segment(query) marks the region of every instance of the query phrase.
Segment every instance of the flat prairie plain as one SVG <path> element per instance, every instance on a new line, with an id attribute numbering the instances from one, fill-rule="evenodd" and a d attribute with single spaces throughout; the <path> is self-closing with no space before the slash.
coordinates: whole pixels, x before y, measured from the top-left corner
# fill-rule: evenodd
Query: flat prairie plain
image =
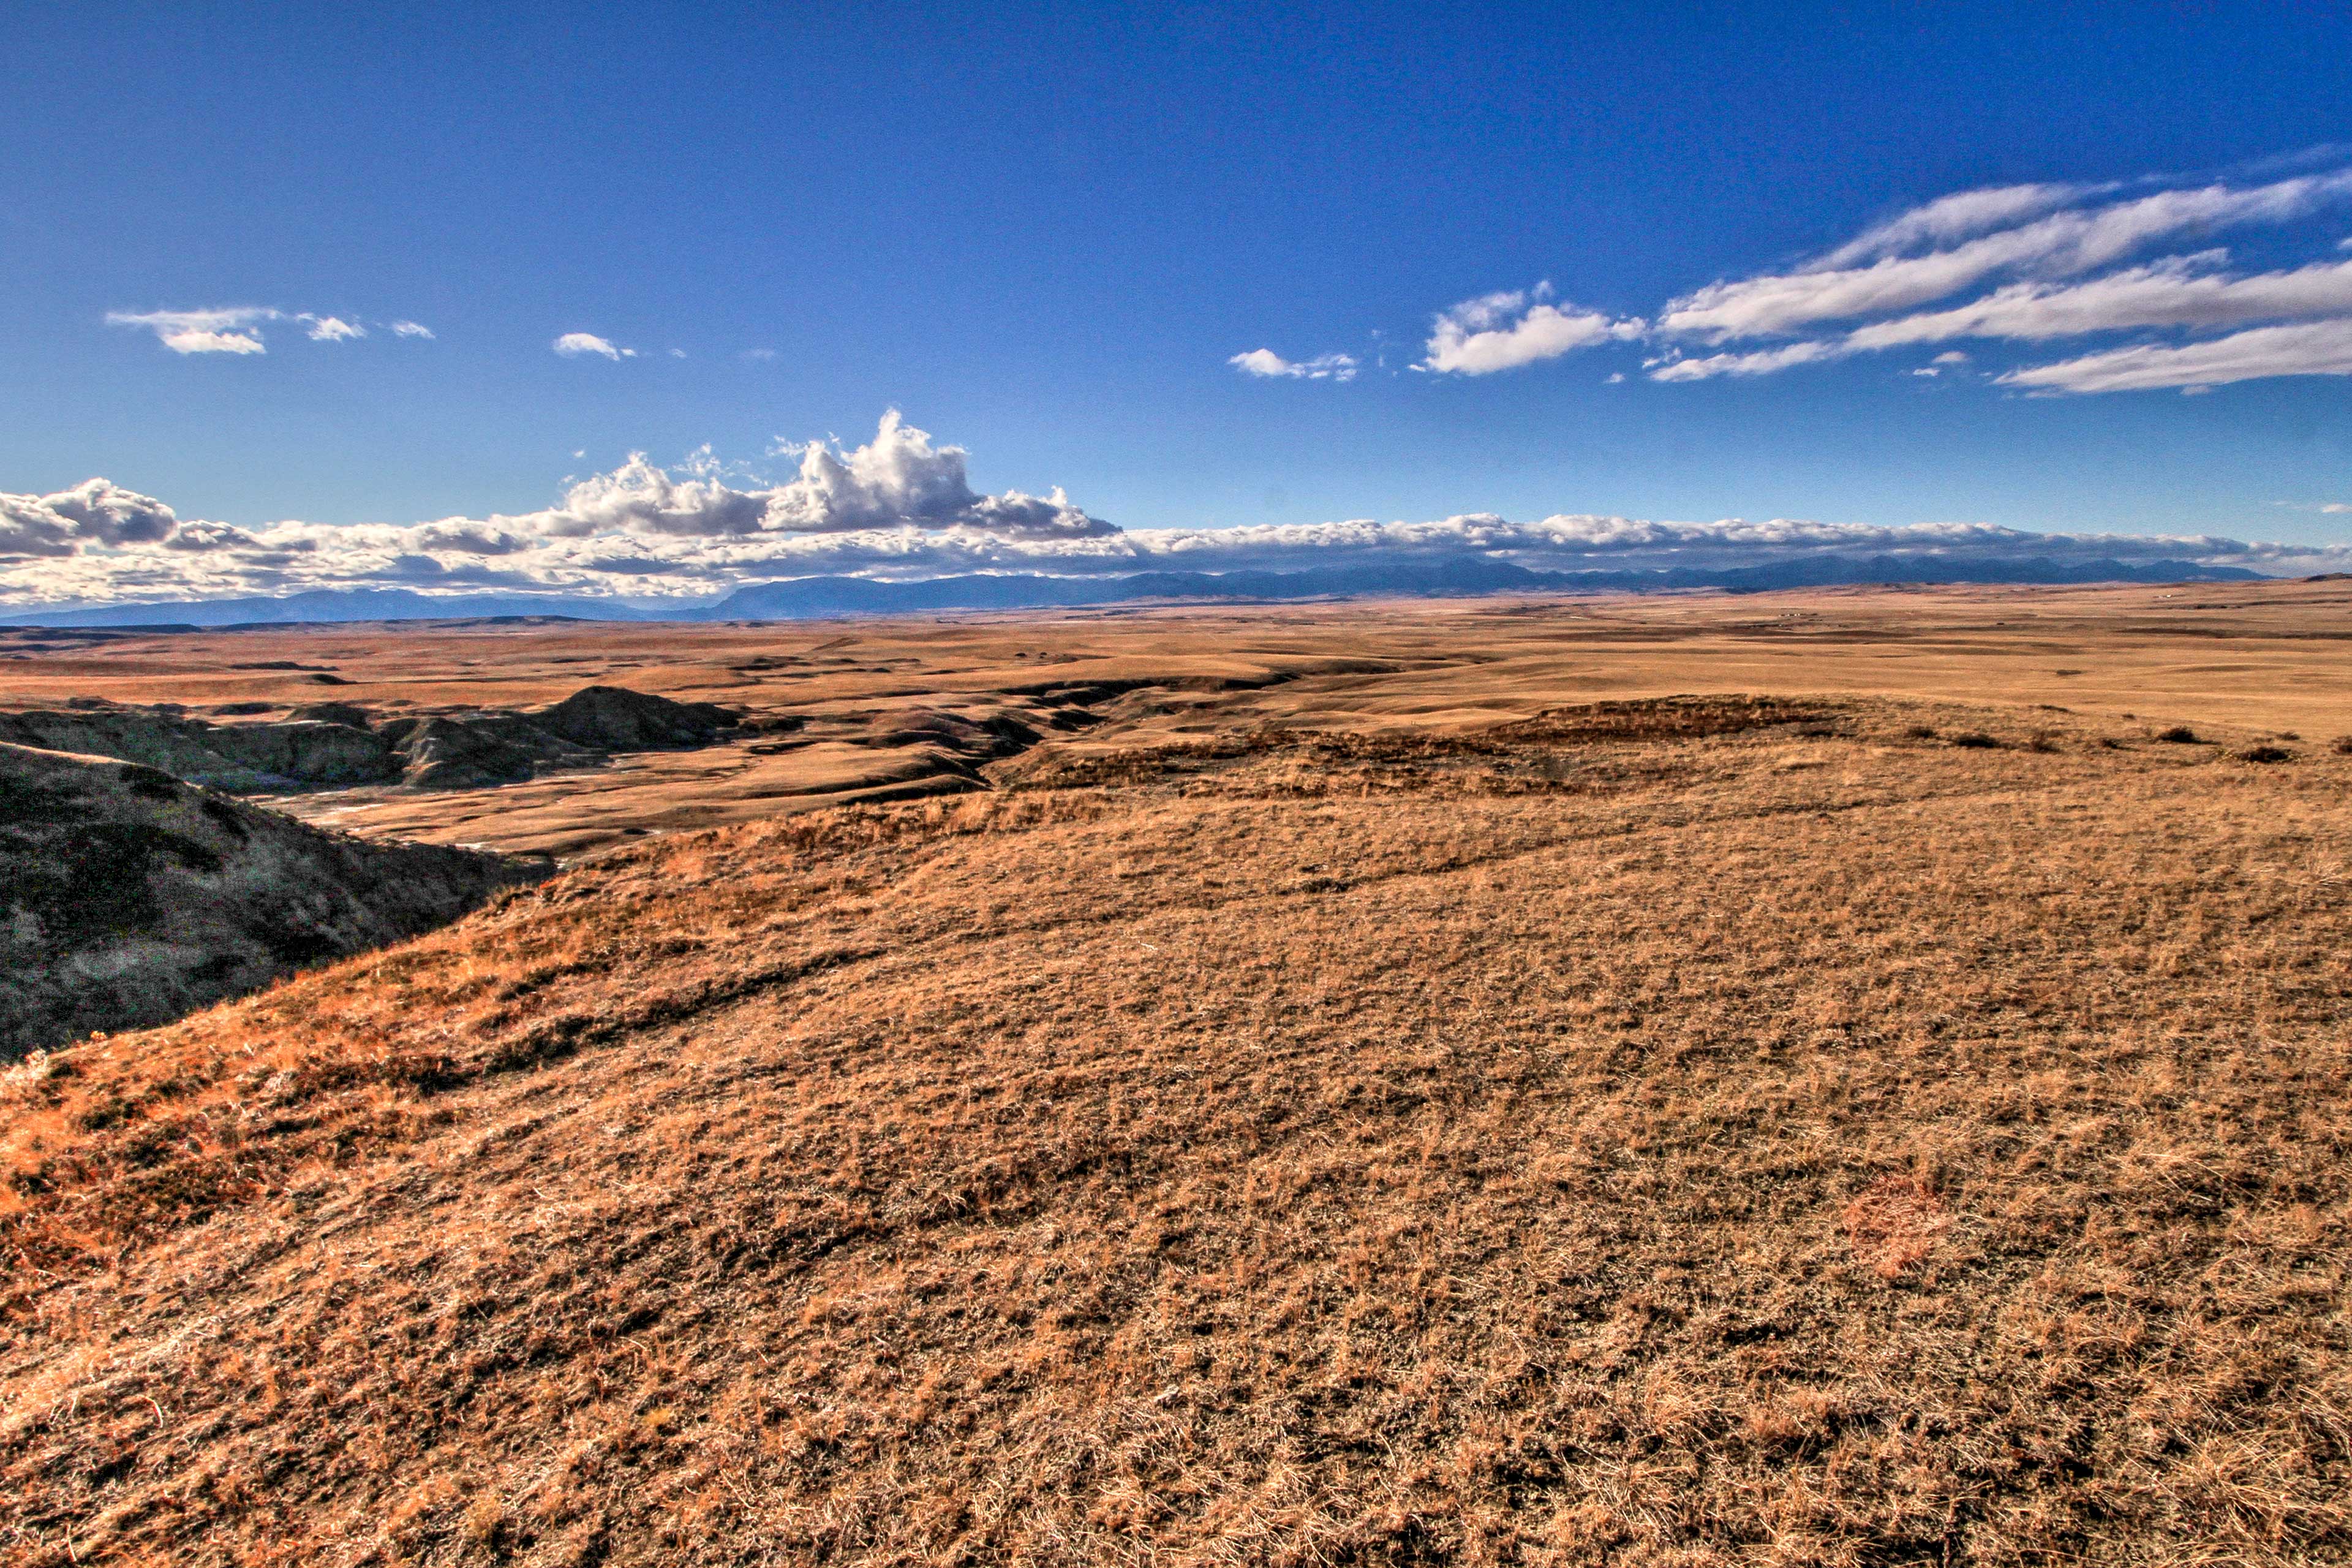
<path id="1" fill-rule="evenodd" d="M 0 1556 L 9 1563 L 2278 1563 L 2352 1560 L 2352 583 L 2008 589 L 1223 609 L 780 627 L 317 628 L 0 648 L 0 703 L 315 701 L 411 709 L 545 703 L 593 680 L 752 710 L 758 737 L 496 791 L 291 798 L 353 830 L 557 850 L 572 868 L 442 931 L 162 1027 L 31 1058 L 0 1079 Z"/>

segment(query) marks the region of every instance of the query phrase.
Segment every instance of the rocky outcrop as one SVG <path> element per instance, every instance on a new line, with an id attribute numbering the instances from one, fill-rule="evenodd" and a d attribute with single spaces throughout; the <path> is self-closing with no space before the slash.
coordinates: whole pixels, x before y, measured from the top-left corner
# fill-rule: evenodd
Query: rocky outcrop
<path id="1" fill-rule="evenodd" d="M 530 715 L 532 725 L 576 745 L 607 752 L 684 749 L 709 744 L 723 731 L 734 725 L 736 716 L 718 704 L 683 703 L 620 688 L 593 685 L 556 704 Z"/>
<path id="2" fill-rule="evenodd" d="M 548 875 L 548 863 L 443 847 L 365 842 L 317 828 L 133 763 L 0 744 L 0 1058 L 62 1043 L 89 1033 L 149 1026 L 264 984 L 293 970 L 424 932 L 475 908 L 499 888 Z"/>
<path id="3" fill-rule="evenodd" d="M 489 714 L 466 717 L 433 717 L 399 723 L 396 744 L 404 763 L 402 782 L 413 788 L 468 788 L 520 782 L 533 777 L 543 769 L 592 766 L 603 761 L 604 752 L 570 744 L 546 732 L 519 715 Z"/>
<path id="4" fill-rule="evenodd" d="M 396 717 L 381 721 L 355 703 L 322 702 L 298 707 L 283 721 L 240 724 L 215 724 L 171 709 L 78 703 L 68 710 L 0 713 L 0 742 L 138 763 L 188 782 L 246 794 L 293 788 L 395 784 L 420 789 L 468 788 L 520 782 L 548 772 L 595 766 L 615 752 L 689 748 L 710 744 L 736 724 L 736 715 L 714 704 L 679 702 L 620 688 L 598 686 L 543 709 Z"/>
<path id="5" fill-rule="evenodd" d="M 290 721 L 311 721 L 366 730 L 372 726 L 373 717 L 366 710 L 352 704 L 329 701 L 304 705 L 292 710 L 288 716 Z"/>
<path id="6" fill-rule="evenodd" d="M 209 746 L 265 777 L 329 786 L 384 782 L 397 775 L 399 763 L 388 741 L 366 728 L 317 720 L 299 720 L 285 722 L 218 727 L 205 737 Z"/>
<path id="7" fill-rule="evenodd" d="M 212 743 L 213 735 L 225 728 L 152 708 L 79 708 L 69 710 L 38 710 L 0 714 L 0 743 L 87 755 L 104 756 L 142 764 L 184 780 L 228 790 L 249 791 L 271 788 L 273 780 L 262 772 L 225 753 Z"/>

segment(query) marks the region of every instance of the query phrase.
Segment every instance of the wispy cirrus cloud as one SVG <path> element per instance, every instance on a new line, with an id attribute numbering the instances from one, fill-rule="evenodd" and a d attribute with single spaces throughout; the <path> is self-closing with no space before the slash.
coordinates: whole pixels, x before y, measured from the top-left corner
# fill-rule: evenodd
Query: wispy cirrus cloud
<path id="1" fill-rule="evenodd" d="M 1771 349 L 1742 353 L 1725 353 L 1696 358 L 1668 358 L 1649 362 L 1652 380 L 1667 383 L 1709 379 L 1719 376 L 1754 376 L 1767 374 L 1794 366 L 1841 355 L 1847 351 L 1839 345 L 1814 342 L 1801 342 Z"/>
<path id="2" fill-rule="evenodd" d="M 1948 202 L 1982 214 L 2048 198 L 2054 186 L 2010 187 L 1944 198 L 1883 225 L 1863 238 L 1797 269 L 1712 284 L 1669 302 L 1657 318 L 1661 332 L 1717 343 L 1735 338 L 1789 332 L 1827 321 L 1885 314 L 1938 300 L 2005 271 L 2029 271 L 2046 278 L 2077 275 L 2124 259 L 2158 239 L 2250 224 L 2284 222 L 2352 195 L 2352 173 L 2299 177 L 2242 189 L 2215 184 L 2055 211 L 1911 253 L 1915 239 L 1936 239 L 1940 226 L 1927 216 Z M 1845 263 L 1870 255 L 1866 266 Z"/>
<path id="3" fill-rule="evenodd" d="M 2031 184 L 1966 191 L 1936 199 L 1864 230 L 1861 235 L 1821 256 L 1812 265 L 1819 269 L 1836 269 L 1901 254 L 1920 245 L 1946 245 L 2043 216 L 2061 207 L 2075 205 L 2088 195 L 2113 188 L 2059 184 Z"/>
<path id="4" fill-rule="evenodd" d="M 2010 285 L 1958 307 L 1900 317 L 1855 329 L 1845 341 L 1855 349 L 1880 349 L 1969 337 L 2035 342 L 2140 327 L 2211 329 L 2264 321 L 2352 316 L 2352 262 L 2319 263 L 2247 276 L 2221 271 L 2225 253 L 2210 251 L 2126 268 L 2079 284 L 2021 283 Z"/>
<path id="5" fill-rule="evenodd" d="M 2095 353 L 2051 363 L 2016 368 L 1996 378 L 2000 384 L 2044 393 L 2089 393 L 2158 389 L 2200 390 L 2231 383 L 2284 376 L 2352 374 L 2352 317 L 2292 325 L 2263 327 L 2184 344 L 2142 344 Z"/>
<path id="6" fill-rule="evenodd" d="M 2047 394 L 2202 387 L 2269 376 L 2352 374 L 2339 363 L 2337 323 L 2352 321 L 2352 261 L 2315 258 L 2259 270 L 2238 268 L 2216 238 L 2259 230 L 2267 247 L 2317 243 L 2333 258 L 2346 244 L 2313 227 L 2352 208 L 2352 168 L 2243 183 L 2025 184 L 1952 193 L 1898 214 L 1797 265 L 1713 282 L 1665 301 L 1648 320 L 1549 304 L 1549 288 L 1482 296 L 1439 313 L 1421 370 L 1478 375 L 1615 342 L 1643 342 L 1648 379 L 1667 384 L 1770 375 L 1807 365 L 1962 341 L 2027 346 L 2084 339 L 2084 352 L 2045 363 L 2014 363 L 1990 378 L 1994 384 Z M 1941 374 L 1940 363 L 1911 366 L 1915 373 Z"/>

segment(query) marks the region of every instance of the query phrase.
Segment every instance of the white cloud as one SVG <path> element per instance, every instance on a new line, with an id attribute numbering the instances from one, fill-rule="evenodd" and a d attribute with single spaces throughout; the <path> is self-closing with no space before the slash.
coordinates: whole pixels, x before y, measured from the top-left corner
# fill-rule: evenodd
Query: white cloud
<path id="1" fill-rule="evenodd" d="M 1359 371 L 1358 360 L 1345 353 L 1327 353 L 1305 362 L 1291 362 L 1265 347 L 1232 355 L 1226 363 L 1251 375 L 1265 378 L 1328 379 L 1343 383 L 1353 379 Z"/>
<path id="2" fill-rule="evenodd" d="M 200 329 L 188 329 L 166 334 L 162 340 L 167 347 L 182 354 L 221 353 L 238 354 L 266 354 L 266 347 L 258 335 L 249 332 L 224 332 Z"/>
<path id="3" fill-rule="evenodd" d="M 1648 321 L 1552 304 L 1549 285 L 1468 300 L 1436 315 L 1420 370 L 1483 375 L 1613 341 L 1643 340 L 1654 347 L 1643 368 L 1650 379 L 1669 384 L 1763 375 L 1866 353 L 1937 347 L 1959 339 L 2026 344 L 2132 332 L 2166 334 L 2166 341 L 2103 345 L 2053 364 L 2011 367 L 1992 380 L 2037 391 L 2085 393 L 2167 386 L 2192 390 L 2262 375 L 2336 374 L 2337 323 L 2352 322 L 2352 260 L 2311 261 L 2253 273 L 2231 269 L 2229 251 L 2211 247 L 2144 258 L 2138 254 L 2168 240 L 2205 239 L 2233 226 L 2293 224 L 2352 202 L 2352 168 L 2247 184 L 2221 181 L 2179 187 L 2029 184 L 1959 192 L 1907 210 L 1795 267 L 1712 283 L 1670 300 Z M 1972 359 L 1948 348 L 1910 370 L 1929 378 Z M 1285 374 L 1288 363 L 1263 350 L 1233 362 L 1258 374 Z"/>
<path id="4" fill-rule="evenodd" d="M 1948 296 L 2001 271 L 2025 269 L 2052 277 L 2076 274 L 2112 263 L 2159 237 L 2245 223 L 2285 221 L 2352 193 L 2352 173 L 2302 177 L 2240 190 L 2222 184 L 2161 192 L 2086 209 L 2059 211 L 1918 255 L 1880 254 L 1865 266 L 1844 265 L 1853 244 L 1798 270 L 1708 285 L 1669 303 L 1657 321 L 1660 331 L 1719 343 L 1732 338 L 1782 333 L 1823 322 L 1911 309 Z M 1937 226 L 1923 218 L 1937 203 L 1874 230 L 1906 239 L 1931 236 Z M 1862 256 L 1882 247 L 1867 235 Z"/>
<path id="5" fill-rule="evenodd" d="M 1500 291 L 1463 301 L 1437 314 L 1425 346 L 1425 357 L 1415 368 L 1433 372 L 1480 375 L 1556 358 L 1578 349 L 1641 336 L 1644 325 L 1637 321 L 1621 321 L 1599 312 L 1560 309 L 1548 302 L 1551 290 L 1549 282 L 1529 290 Z"/>
<path id="6" fill-rule="evenodd" d="M 1813 265 L 1818 269 L 1838 268 L 1902 252 L 1920 243 L 1948 243 L 2032 218 L 2078 201 L 2086 188 L 2069 184 L 2034 184 L 1964 191 L 1937 198 L 1873 227 L 1818 258 Z"/>
<path id="7" fill-rule="evenodd" d="M 1043 499 L 1010 490 L 999 496 L 979 496 L 967 483 L 964 448 L 931 446 L 928 433 L 904 424 L 897 409 L 886 412 L 872 443 L 845 451 L 821 442 L 800 448 L 801 468 L 795 479 L 767 492 L 769 527 L 800 532 L 833 532 L 896 526 L 977 528 L 987 531 L 1067 536 L 1116 531 L 1070 505 L 1057 488 Z"/>
<path id="8" fill-rule="evenodd" d="M 963 449 L 938 444 L 891 412 L 870 442 L 851 448 L 823 442 L 790 447 L 797 469 L 782 482 L 760 488 L 730 482 L 735 469 L 701 447 L 677 470 L 661 469 L 636 454 L 615 470 L 571 485 L 558 506 L 521 516 L 459 517 L 411 525 L 280 522 L 249 530 L 176 518 L 167 506 L 99 479 L 51 496 L 0 495 L 0 603 L 205 597 L 334 586 L 508 587 L 601 594 L 708 595 L 745 580 L 812 571 L 910 571 L 1045 565 L 1116 552 L 1118 529 L 1077 509 L 1061 491 L 978 493 L 970 485 Z"/>
<path id="9" fill-rule="evenodd" d="M 2052 363 L 2015 369 L 1995 378 L 2000 384 L 2045 392 L 2086 393 L 2160 389 L 2203 390 L 2218 384 L 2282 376 L 2352 374 L 2352 318 L 2254 329 L 2182 345 L 2145 344 L 2096 353 Z"/>
<path id="10" fill-rule="evenodd" d="M 152 545 L 168 542 L 182 527 L 172 509 L 159 500 L 122 488 L 102 479 L 93 479 L 66 490 L 44 496 L 0 494 L 0 562 L 28 557 L 60 557 L 75 555 L 87 547 Z"/>
<path id="11" fill-rule="evenodd" d="M 636 350 L 620 348 L 606 339 L 591 333 L 575 331 L 560 335 L 551 345 L 556 353 L 569 357 L 598 355 L 615 361 L 627 357 L 636 357 Z"/>
<path id="12" fill-rule="evenodd" d="M 1696 358 L 1677 358 L 1653 362 L 1648 373 L 1651 380 L 1668 383 L 1698 381 L 1721 376 L 1750 376 L 1769 374 L 1795 365 L 1841 357 L 1851 351 L 1840 344 L 1808 340 L 1766 351 L 1739 353 L 1723 353 Z"/>
<path id="13" fill-rule="evenodd" d="M 692 479 L 682 483 L 636 452 L 619 468 L 572 486 L 561 508 L 510 521 L 551 536 L 582 536 L 607 531 L 696 536 L 756 532 L 762 527 L 766 512 L 765 497 L 732 489 L 720 483 Z"/>
<path id="14" fill-rule="evenodd" d="M 2220 253 L 2203 253 L 2124 269 L 2081 284 L 2020 283 L 2000 289 L 1968 304 L 1939 311 L 1906 316 L 1856 329 L 1848 339 L 1853 347 L 1876 349 L 1968 337 L 2040 341 L 2138 327 L 2215 328 L 2255 321 L 2352 314 L 2352 262 L 2323 263 L 2251 276 L 2232 276 L 2209 270 Z"/>
<path id="15" fill-rule="evenodd" d="M 863 447 L 817 443 L 788 448 L 799 460 L 790 478 L 764 488 L 730 482 L 730 467 L 702 448 L 674 470 L 639 458 L 569 488 L 559 504 L 541 512 L 397 524 L 321 525 L 292 521 L 247 529 L 177 518 L 163 503 L 98 479 L 50 496 L 0 496 L 0 602 L 16 607 L 288 593 L 320 587 L 409 587 L 435 593 L 500 589 L 698 603 L 745 583 L 838 572 L 887 579 L 995 571 L 1087 577 L 1160 570 L 1293 570 L 1321 564 L 1483 560 L 1563 571 L 1742 567 L 1822 556 L 1919 563 L 1920 568 L 2031 559 L 2072 563 L 2180 560 L 2284 571 L 2326 570 L 2352 563 L 2352 549 L 2252 544 L 2224 539 L 2047 535 L 1957 521 L 1885 528 L 1784 519 L 1688 523 L 1566 513 L 1523 523 L 1484 513 L 1417 522 L 1358 520 L 1315 524 L 1124 531 L 1076 508 L 1060 494 L 976 493 L 961 448 L 940 445 L 891 414 Z"/>
<path id="16" fill-rule="evenodd" d="M 42 498 L 42 503 L 70 523 L 82 537 L 110 545 L 162 542 L 173 533 L 178 523 L 173 510 L 157 500 L 119 487 L 107 480 L 93 479 L 77 487 Z"/>
<path id="17" fill-rule="evenodd" d="M 181 354 L 211 353 L 265 354 L 266 346 L 256 327 L 260 322 L 280 319 L 283 313 L 268 308 L 238 307 L 198 310 L 139 312 L 109 311 L 106 316 L 107 324 L 151 329 L 163 345 Z"/>
<path id="18" fill-rule="evenodd" d="M 267 323 L 291 322 L 303 326 L 311 342 L 332 342 L 368 337 L 366 327 L 353 320 L 307 311 L 290 312 L 269 307 L 226 307 L 194 310 L 109 311 L 104 318 L 108 324 L 149 329 L 163 345 L 180 354 L 223 353 L 257 356 L 268 353 L 262 327 Z M 421 324 L 403 320 L 389 326 L 395 336 L 430 339 L 435 335 Z"/>

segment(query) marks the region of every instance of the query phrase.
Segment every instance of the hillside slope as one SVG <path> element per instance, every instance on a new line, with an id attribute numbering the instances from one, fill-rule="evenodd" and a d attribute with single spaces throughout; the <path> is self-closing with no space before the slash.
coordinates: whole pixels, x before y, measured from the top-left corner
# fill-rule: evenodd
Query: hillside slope
<path id="1" fill-rule="evenodd" d="M 0 711 L 0 744 L 120 759 L 214 788 L 248 792 L 393 783 L 421 790 L 499 784 L 604 764 L 610 753 L 705 746 L 733 728 L 736 715 L 711 703 L 688 704 L 610 686 L 591 686 L 543 709 L 527 711 L 483 710 L 382 717 L 352 703 L 331 702 L 299 706 L 283 721 L 222 724 L 187 716 L 177 708 L 142 708 L 88 700 L 79 709 Z"/>
<path id="2" fill-rule="evenodd" d="M 2173 743 L 2058 714 L 1827 699 L 1603 703 L 1457 733 L 1236 731 L 1141 747 L 1062 741 L 1001 765 L 991 794 L 810 815 L 650 843 L 526 891 L 446 930 L 167 1027 L 27 1063 L 1 1086 L 0 1556 L 11 1563 L 2278 1563 L 2352 1558 L 2351 1081 L 2344 1052 L 2352 968 L 2352 760 L 2318 748 Z"/>
<path id="3" fill-rule="evenodd" d="M 418 934 L 478 906 L 494 889 L 545 874 L 532 862 L 443 847 L 366 843 L 321 830 L 131 763 L 0 744 L 0 1059 L 101 1030 L 148 1027 L 308 965 Z"/>

